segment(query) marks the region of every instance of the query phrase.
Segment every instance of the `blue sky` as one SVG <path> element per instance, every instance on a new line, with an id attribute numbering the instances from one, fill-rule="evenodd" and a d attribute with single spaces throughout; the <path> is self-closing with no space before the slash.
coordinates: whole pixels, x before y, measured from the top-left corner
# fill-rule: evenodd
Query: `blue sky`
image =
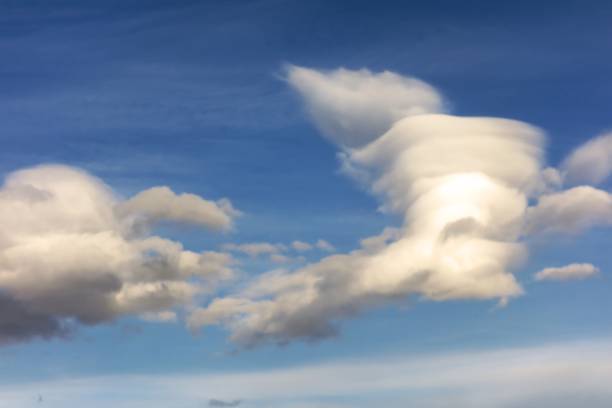
<path id="1" fill-rule="evenodd" d="M 171 307 L 178 315 L 176 322 L 152 322 L 141 317 L 147 310 L 134 306 L 99 319 L 60 305 L 51 322 L 67 322 L 72 328 L 67 336 L 13 338 L 0 348 L 0 407 L 65 406 L 106 406 L 109 397 L 116 406 L 208 406 L 211 399 L 241 400 L 239 406 L 320 407 L 402 406 L 445 407 L 443 395 L 450 395 L 465 406 L 558 406 L 559 400 L 605 407 L 611 403 L 612 395 L 594 382 L 584 381 L 577 393 L 559 393 L 569 379 L 558 376 L 554 361 L 570 354 L 566 368 L 580 378 L 597 375 L 612 378 L 612 366 L 597 363 L 611 346 L 610 298 L 609 205 L 587 202 L 578 215 L 587 227 L 520 238 L 529 249 L 529 257 L 512 272 L 524 293 L 498 308 L 506 292 L 494 290 L 492 295 L 441 299 L 424 289 L 383 301 L 369 299 L 318 312 L 330 314 L 337 332 L 331 338 L 289 331 L 262 337 L 266 340 L 246 345 L 231 340 L 239 330 L 223 320 L 191 330 L 184 324 L 194 310 L 254 289 L 253 282 L 270 269 L 286 268 L 288 275 L 331 254 L 348 254 L 360 247 L 360 240 L 403 225 L 404 213 L 379 211 L 389 198 L 343 172 L 339 154 L 348 147 L 327 134 L 315 111 L 333 109 L 309 93 L 317 85 L 292 79 L 292 68 L 306 67 L 330 80 L 341 80 L 339 67 L 376 79 L 382 70 L 425 81 L 444 101 L 443 112 L 459 116 L 498 117 L 523 121 L 541 129 L 546 156 L 540 163 L 588 179 L 566 159 L 581 145 L 611 129 L 612 5 L 607 2 L 487 2 L 256 1 L 248 2 L 164 1 L 0 1 L 0 124 L 0 171 L 6 178 L 32 166 L 53 164 L 15 178 L 20 187 L 33 185 L 48 172 L 52 184 L 64 176 L 80 187 L 102 180 L 127 212 L 139 207 L 145 216 L 147 234 L 181 243 L 185 251 L 212 251 L 232 257 L 234 274 L 184 307 Z M 184 192 L 201 196 L 214 215 L 232 218 L 217 232 L 209 219 L 140 207 L 131 198 L 159 185 L 172 189 L 171 203 Z M 27 310 L 36 312 L 55 293 L 81 301 L 78 285 L 62 281 L 75 276 L 56 268 L 59 292 L 36 292 L 34 283 L 2 287 L 2 295 L 22 303 L 35 299 Z M 331 379 L 342 365 L 390 365 L 389 385 L 371 386 L 367 371 L 334 387 L 308 378 L 327 372 Z M 576 263 L 592 264 L 600 271 L 586 279 L 536 280 L 536 271 Z M 460 384 L 452 378 L 420 385 L 409 370 L 449 372 L 471 364 L 482 376 Z M 524 401 L 490 399 L 498 387 L 483 380 L 488 370 L 517 373 L 501 379 L 524 392 Z M 285 375 L 293 379 L 296 392 L 242 390 L 243 374 L 261 378 L 263 390 Z M 264 254 L 252 257 L 238 246 L 254 243 L 282 244 L 271 252 L 292 258 L 273 262 Z M 49 231 L 36 225 L 12 234 L 12 220 L 0 217 L 0 252 L 4 236 L 17 239 Z M 334 247 L 300 251 L 290 246 L 295 239 L 312 245 L 322 239 Z M 529 363 L 541 357 L 550 369 L 538 377 Z M 512 153 L 500 149 L 496 161 L 514 166 Z M 542 396 L 527 389 L 530 380 L 548 385 Z M 606 177 L 594 184 L 600 197 L 611 188 Z M 228 198 L 241 215 L 226 212 L 219 199 Z M 176 380 L 182 393 L 155 387 Z M 253 312 L 240 309 L 237 315 L 263 316 L 256 304 Z M 42 267 L 54 271 L 54 260 L 40 258 Z M 354 119 L 356 126 L 367 128 L 367 117 Z M 583 184 L 567 182 L 556 193 Z M 534 207 L 542 195 L 527 196 Z M 63 231 L 65 220 L 58 218 L 56 229 Z M 394 79 L 390 85 L 397 90 L 403 84 Z M 79 213 L 64 207 L 66 217 Z M 544 208 L 542 219 L 556 210 Z M 487 357 L 499 365 L 487 366 Z"/>

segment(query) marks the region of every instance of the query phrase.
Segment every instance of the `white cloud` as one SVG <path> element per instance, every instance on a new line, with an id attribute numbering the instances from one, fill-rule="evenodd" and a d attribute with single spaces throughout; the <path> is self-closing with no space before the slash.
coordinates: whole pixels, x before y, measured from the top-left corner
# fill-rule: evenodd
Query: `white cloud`
<path id="1" fill-rule="evenodd" d="M 273 253 L 273 254 L 270 255 L 270 260 L 275 263 L 288 263 L 292 261 L 292 258 L 286 255 Z"/>
<path id="2" fill-rule="evenodd" d="M 290 65 L 287 70 L 287 79 L 290 85 L 300 93 L 312 118 L 326 136 L 336 143 L 349 147 L 361 146 L 373 140 L 392 126 L 394 122 L 407 116 L 442 111 L 442 97 L 429 85 L 417 79 L 404 77 L 391 72 L 373 73 L 365 69 L 354 71 L 341 68 L 329 71 L 321 71 Z"/>
<path id="3" fill-rule="evenodd" d="M 0 192 L 0 301 L 7 312 L 0 313 L 0 341 L 14 341 L 38 335 L 46 337 L 65 334 L 64 321 L 73 320 L 91 324 L 106 321 L 129 313 L 155 318 L 189 305 L 188 323 L 192 329 L 214 324 L 225 325 L 234 341 L 242 345 L 320 338 L 334 334 L 340 321 L 367 308 L 414 296 L 435 301 L 455 299 L 496 299 L 501 305 L 524 291 L 513 274 L 527 256 L 526 236 L 549 232 L 574 233 L 593 226 L 612 223 L 612 199 L 608 192 L 584 185 L 560 192 L 563 178 L 602 181 L 609 172 L 602 158 L 592 159 L 597 171 L 589 173 L 580 157 L 593 155 L 590 143 L 568 158 L 563 171 L 543 167 L 543 132 L 525 123 L 501 118 L 463 117 L 442 114 L 442 96 L 426 83 L 388 72 L 352 71 L 344 69 L 322 72 L 293 66 L 288 69 L 288 82 L 300 93 L 315 122 L 339 148 L 346 173 L 355 176 L 381 200 L 381 210 L 399 215 L 403 224 L 362 240 L 360 248 L 345 254 L 330 254 L 317 262 L 297 267 L 298 260 L 286 256 L 291 247 L 299 252 L 315 248 L 334 253 L 334 247 L 322 238 L 314 243 L 295 241 L 289 246 L 279 243 L 257 242 L 224 245 L 222 249 L 285 264 L 286 269 L 266 273 L 199 308 L 193 302 L 232 275 L 235 262 L 229 253 L 208 251 L 198 253 L 184 249 L 180 243 L 150 234 L 145 225 L 162 220 L 191 223 L 215 229 L 228 229 L 238 213 L 227 200 L 210 201 L 191 194 L 176 194 L 166 187 L 154 187 L 122 202 L 104 183 L 86 173 L 64 166 L 44 166 L 11 174 Z M 529 199 L 537 199 L 537 204 L 529 208 Z"/>
<path id="4" fill-rule="evenodd" d="M 386 227 L 381 234 L 371 237 L 366 238 L 361 240 L 360 243 L 364 251 L 375 253 L 381 250 L 385 247 L 391 242 L 401 238 L 401 230 L 397 228 L 390 227 Z"/>
<path id="5" fill-rule="evenodd" d="M 566 408 L 585 406 L 592 408 L 606 408 L 612 405 L 612 392 L 609 385 L 612 381 L 611 341 L 596 342 L 566 343 L 507 349 L 412 355 L 384 355 L 355 360 L 339 360 L 322 363 L 255 371 L 212 374 L 125 375 L 18 383 L 4 382 L 0 387 L 0 408 L 33 408 L 39 406 L 35 396 L 42 395 L 46 407 L 84 406 L 98 408 L 108 406 L 108 401 L 99 397 L 113 389 L 113 406 L 152 408 L 173 406 L 186 407 L 205 405 L 210 399 L 231 400 L 242 399 L 244 406 L 256 408 L 269 407 L 329 407 L 330 400 L 343 401 L 351 408 L 370 408 L 376 406 L 395 408 L 410 406 L 425 408 L 517 408 L 521 407 Z"/>
<path id="6" fill-rule="evenodd" d="M 39 335 L 46 337 L 63 333 L 66 319 L 92 324 L 110 320 L 118 316 L 129 314 L 165 313 L 173 308 L 190 305 L 195 295 L 211 290 L 219 281 L 230 277 L 232 260 L 229 255 L 210 252 L 198 253 L 184 249 L 180 243 L 145 233 L 130 212 L 126 213 L 124 205 L 102 181 L 78 169 L 55 165 L 48 165 L 18 171 L 9 175 L 0 191 L 0 230 L 3 236 L 0 245 L 0 288 L 3 300 L 13 312 L 0 316 L 0 342 L 20 341 Z M 196 202 L 206 202 L 197 196 Z"/>
<path id="7" fill-rule="evenodd" d="M 561 267 L 551 267 L 543 269 L 535 274 L 535 279 L 539 281 L 546 280 L 568 280 L 583 279 L 591 277 L 599 273 L 599 268 L 589 263 L 574 263 Z"/>
<path id="8" fill-rule="evenodd" d="M 122 215 L 129 214 L 144 216 L 150 221 L 165 220 L 190 224 L 195 224 L 216 229 L 229 229 L 232 224 L 232 219 L 240 214 L 237 210 L 233 208 L 229 200 L 223 199 L 217 202 L 206 200 L 196 195 L 185 193 L 177 195 L 166 186 L 149 188 L 141 192 L 118 206 L 118 210 Z"/>
<path id="9" fill-rule="evenodd" d="M 588 186 L 580 186 L 566 190 L 541 196 L 536 206 L 528 209 L 525 228 L 527 234 L 542 233 L 577 233 L 594 226 L 612 224 L 612 197 L 608 192 Z"/>
<path id="10" fill-rule="evenodd" d="M 171 311 L 161 311 L 159 312 L 150 312 L 142 314 L 140 317 L 144 320 L 151 322 L 166 323 L 170 322 L 174 322 L 177 320 L 177 316 L 175 312 Z"/>
<path id="11" fill-rule="evenodd" d="M 221 247 L 225 250 L 228 251 L 242 252 L 252 257 L 254 257 L 261 255 L 278 254 L 287 250 L 287 247 L 283 244 L 276 244 L 265 242 L 254 242 L 250 243 L 237 244 L 231 243 L 225 244 Z"/>
<path id="12" fill-rule="evenodd" d="M 589 141 L 572 152 L 562 165 L 565 177 L 568 182 L 572 184 L 586 183 L 593 184 L 598 184 L 606 180 L 612 172 L 612 133 L 608 133 L 599 136 Z"/>
<path id="13" fill-rule="evenodd" d="M 335 248 L 332 244 L 325 240 L 321 239 L 320 239 L 316 241 L 315 246 L 317 248 L 324 251 L 329 252 L 334 252 Z"/>
<path id="14" fill-rule="evenodd" d="M 296 250 L 301 252 L 310 250 L 314 247 L 310 244 L 302 241 L 296 240 L 291 243 L 291 247 Z"/>
<path id="15" fill-rule="evenodd" d="M 609 193 L 586 185 L 559 192 L 563 176 L 556 168 L 544 168 L 544 135 L 540 130 L 525 123 L 501 118 L 463 117 L 442 114 L 442 97 L 429 85 L 388 72 L 377 74 L 366 70 L 354 71 L 343 69 L 324 72 L 292 66 L 288 72 L 288 81 L 301 95 L 316 124 L 341 149 L 342 165 L 348 175 L 354 175 L 382 200 L 381 210 L 403 216 L 403 225 L 362 240 L 360 248 L 349 253 L 332 255 L 295 270 L 275 271 L 253 280 L 247 288 L 223 298 L 214 299 L 208 306 L 195 310 L 187 321 L 194 327 L 220 323 L 229 329 L 233 341 L 246 346 L 268 341 L 283 343 L 302 338 L 312 339 L 333 335 L 339 322 L 363 309 L 415 295 L 437 301 L 456 299 L 497 299 L 501 306 L 524 291 L 512 272 L 525 261 L 527 253 L 525 238 L 537 233 L 554 232 L 574 233 L 596 225 L 612 223 L 612 200 Z M 609 139 L 605 137 L 580 150 L 567 161 L 565 175 L 586 174 L 581 157 Z M 591 181 L 602 181 L 606 160 L 596 159 L 597 176 Z M 528 207 L 529 199 L 538 198 L 536 206 Z"/>
<path id="16" fill-rule="evenodd" d="M 334 334 L 338 320 L 353 315 L 363 308 L 412 295 L 419 295 L 432 300 L 463 299 L 504 299 L 522 294 L 522 289 L 511 272 L 524 258 L 526 250 L 520 239 L 528 198 L 541 187 L 543 136 L 539 130 L 521 122 L 495 118 L 469 118 L 438 114 L 426 114 L 429 110 L 405 110 L 404 99 L 395 96 L 417 94 L 406 100 L 420 100 L 423 89 L 412 81 L 393 74 L 375 74 L 365 71 L 338 70 L 327 74 L 293 67 L 288 80 L 302 93 L 307 104 L 319 115 L 327 115 L 345 124 L 347 129 L 359 128 L 370 117 L 358 110 L 354 111 L 349 96 L 377 105 L 376 109 L 403 113 L 387 116 L 389 130 L 361 148 L 347 135 L 330 135 L 345 149 L 346 161 L 371 175 L 371 191 L 382 198 L 384 210 L 402 214 L 405 223 L 401 229 L 384 231 L 381 236 L 364 240 L 364 247 L 348 254 L 331 256 L 297 270 L 263 277 L 254 281 L 258 291 L 247 291 L 214 301 L 206 308 L 196 310 L 188 321 L 193 327 L 219 322 L 230 329 L 234 341 L 247 345 L 265 341 L 287 342 L 297 338 L 316 338 Z M 393 95 L 389 96 L 389 81 L 393 83 Z M 499 152 L 504 152 L 504 160 L 499 160 Z M 428 95 L 436 92 L 427 86 Z"/>

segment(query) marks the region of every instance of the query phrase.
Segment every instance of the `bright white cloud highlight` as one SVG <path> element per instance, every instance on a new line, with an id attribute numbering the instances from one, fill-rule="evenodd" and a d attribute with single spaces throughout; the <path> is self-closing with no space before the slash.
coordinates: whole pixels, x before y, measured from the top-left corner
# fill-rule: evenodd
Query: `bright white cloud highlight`
<path id="1" fill-rule="evenodd" d="M 265 242 L 253 242 L 249 243 L 237 244 L 232 243 L 224 244 L 222 248 L 227 251 L 241 252 L 248 255 L 252 257 L 256 257 L 261 255 L 265 255 L 278 254 L 287 250 L 287 247 L 283 244 L 276 244 Z"/>
<path id="2" fill-rule="evenodd" d="M 537 281 L 548 280 L 561 280 L 559 281 L 570 280 L 583 279 L 591 277 L 599 273 L 599 268 L 589 263 L 574 263 L 561 267 L 552 267 L 546 268 L 536 273 L 534 277 Z"/>
<path id="3" fill-rule="evenodd" d="M 326 240 L 285 244 L 264 242 L 228 243 L 222 247 L 225 252 L 192 252 L 176 242 L 148 233 L 152 224 L 163 220 L 228 230 L 238 213 L 227 199 L 213 201 L 191 194 L 177 194 L 167 187 L 154 187 L 121 201 L 103 182 L 81 171 L 63 166 L 44 166 L 12 173 L 0 191 L 0 342 L 63 334 L 66 319 L 91 324 L 132 313 L 153 320 L 173 320 L 177 306 L 189 308 L 188 324 L 193 330 L 208 325 L 223 325 L 230 331 L 232 340 L 246 347 L 264 342 L 284 343 L 298 339 L 316 339 L 334 334 L 340 321 L 363 310 L 414 296 L 434 301 L 457 299 L 490 299 L 505 303 L 524 292 L 513 272 L 522 265 L 527 255 L 527 238 L 535 234 L 558 233 L 573 234 L 594 226 L 612 224 L 612 197 L 607 191 L 584 185 L 562 190 L 563 183 L 579 181 L 600 182 L 610 175 L 609 134 L 597 138 L 572 153 L 560 170 L 544 166 L 544 135 L 540 129 L 519 121 L 500 118 L 452 116 L 443 112 L 443 98 L 433 87 L 417 79 L 388 72 L 353 71 L 345 69 L 321 71 L 292 66 L 287 69 L 287 82 L 299 93 L 317 126 L 338 146 L 345 174 L 355 177 L 381 200 L 381 210 L 401 215 L 402 224 L 361 240 L 361 247 L 345 254 L 334 253 L 304 266 L 304 257 L 293 258 L 296 252 L 317 249 L 332 253 L 336 249 Z M 260 257 L 284 267 L 256 277 L 204 305 L 195 304 L 203 293 L 209 294 L 216 283 L 233 275 L 235 261 L 229 253 Z M 547 269 L 541 276 L 590 274 L 584 265 Z"/>
<path id="4" fill-rule="evenodd" d="M 190 221 L 212 227 L 229 225 L 230 217 L 214 204 L 196 196 L 177 196 L 165 187 L 146 191 L 127 201 L 122 201 L 100 180 L 80 170 L 66 166 L 48 165 L 18 171 L 8 175 L 0 191 L 0 302 L 5 306 L 0 314 L 0 342 L 20 341 L 35 336 L 50 336 L 63 334 L 66 318 L 87 324 L 104 322 L 125 314 L 141 314 L 169 319 L 172 308 L 190 305 L 198 294 L 210 291 L 218 282 L 232 276 L 232 258 L 226 254 L 211 252 L 198 253 L 184 249 L 180 243 L 147 233 L 140 218 L 141 210 L 156 219 L 163 218 L 184 222 Z M 151 191 L 163 192 L 159 203 L 148 203 Z"/>
<path id="5" fill-rule="evenodd" d="M 341 70 L 325 73 L 294 67 L 289 73 L 289 82 L 300 91 L 316 118 L 322 115 L 346 124 L 345 133 L 331 135 L 346 152 L 346 161 L 370 174 L 370 189 L 383 199 L 384 209 L 402 214 L 406 223 L 394 237 L 387 236 L 366 240 L 366 247 L 345 255 L 330 256 L 296 271 L 270 277 L 265 275 L 252 284 L 260 288 L 269 287 L 257 296 L 239 294 L 226 299 L 216 299 L 209 307 L 194 312 L 189 321 L 193 327 L 218 322 L 228 325 L 236 342 L 247 344 L 270 340 L 283 342 L 298 338 L 316 338 L 334 333 L 336 321 L 365 307 L 415 294 L 434 300 L 507 298 L 520 295 L 523 291 L 511 272 L 524 258 L 525 248 L 519 241 L 528 196 L 540 185 L 543 136 L 539 130 L 521 122 L 494 118 L 467 118 L 438 114 L 427 114 L 439 104 L 428 104 L 429 109 L 408 108 L 424 98 L 431 102 L 441 100 L 434 90 L 418 81 L 393 74 Z M 355 134 L 351 129 L 361 127 L 369 118 L 362 105 L 351 103 L 351 96 L 376 106 L 367 106 L 388 120 L 384 126 L 380 123 L 376 129 L 387 132 L 365 145 L 361 134 Z M 504 160 L 499 160 L 499 152 L 504 152 Z"/>

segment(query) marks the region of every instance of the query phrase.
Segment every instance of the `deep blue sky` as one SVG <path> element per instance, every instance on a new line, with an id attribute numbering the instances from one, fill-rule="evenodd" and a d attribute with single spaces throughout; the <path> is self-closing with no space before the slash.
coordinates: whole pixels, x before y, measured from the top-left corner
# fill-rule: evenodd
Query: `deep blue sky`
<path id="1" fill-rule="evenodd" d="M 602 1 L 429 1 L 254 1 L 250 2 L 176 1 L 0 1 L 0 173 L 5 174 L 22 167 L 51 162 L 78 166 L 92 172 L 125 196 L 158 184 L 215 198 L 228 197 L 245 215 L 239 219 L 236 230 L 224 236 L 187 229 L 171 229 L 168 233 L 196 250 L 228 242 L 314 240 L 324 237 L 342 251 L 353 249 L 361 239 L 398 220 L 377 212 L 378 201 L 338 172 L 337 149 L 322 138 L 305 115 L 300 102 L 282 78 L 283 63 L 328 69 L 340 67 L 391 71 L 424 79 L 444 93 L 455 114 L 516 118 L 543 128 L 550 137 L 549 162 L 555 164 L 576 146 L 612 126 L 612 2 Z M 0 381 L 22 381 L 96 374 L 186 372 L 273 367 L 390 352 L 448 351 L 605 336 L 610 334 L 610 277 L 563 285 L 530 285 L 530 273 L 552 263 L 563 264 L 584 258 L 604 269 L 612 267 L 608 254 L 609 235 L 598 230 L 577 241 L 569 238 L 556 245 L 535 244 L 523 280 L 528 294 L 501 311 L 492 311 L 493 302 L 409 302 L 405 308 L 378 309 L 343 325 L 341 336 L 321 343 L 268 347 L 231 355 L 222 330 L 210 329 L 195 338 L 181 325 L 158 325 L 127 319 L 109 325 L 78 330 L 73 339 L 15 345 L 0 351 Z"/>

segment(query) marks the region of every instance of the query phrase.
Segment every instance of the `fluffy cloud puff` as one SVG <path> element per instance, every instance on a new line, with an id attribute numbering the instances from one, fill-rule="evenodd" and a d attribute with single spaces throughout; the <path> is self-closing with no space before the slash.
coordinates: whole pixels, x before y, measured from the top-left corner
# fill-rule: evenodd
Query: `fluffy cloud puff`
<path id="1" fill-rule="evenodd" d="M 80 170 L 64 166 L 47 165 L 14 172 L 7 177 L 0 191 L 0 302 L 4 304 L 0 318 L 0 342 L 18 341 L 37 336 L 49 337 L 65 333 L 68 324 L 76 322 L 91 324 L 107 321 L 126 314 L 155 314 L 168 320 L 170 309 L 191 303 L 195 296 L 213 287 L 215 283 L 232 275 L 232 258 L 226 254 L 211 252 L 196 253 L 184 249 L 180 243 L 143 232 L 143 219 L 193 222 L 215 228 L 229 225 L 233 213 L 214 203 L 192 195 L 178 196 L 165 187 L 148 190 L 127 201 L 122 201 L 100 180 Z M 149 202 L 152 196 L 161 193 L 162 200 L 155 204 Z M 232 208 L 228 202 L 225 208 Z"/>
<path id="2" fill-rule="evenodd" d="M 442 113 L 442 98 L 433 88 L 419 80 L 385 72 L 380 74 L 342 69 L 326 72 L 291 66 L 288 72 L 288 82 L 302 97 L 316 124 L 342 150 L 343 168 L 363 182 L 382 200 L 382 209 L 403 215 L 403 225 L 362 241 L 362 247 L 347 254 L 332 255 L 293 271 L 279 270 L 262 275 L 233 295 L 216 299 L 190 316 L 189 323 L 193 328 L 213 324 L 223 324 L 229 329 L 233 340 L 246 346 L 268 341 L 286 342 L 299 338 L 318 338 L 334 334 L 337 322 L 366 308 L 414 295 L 437 301 L 453 299 L 498 299 L 501 303 L 524 292 L 512 272 L 525 260 L 528 251 L 523 238 L 534 233 L 555 229 L 567 232 L 592 225 L 597 220 L 608 217 L 610 204 L 607 193 L 588 186 L 561 192 L 562 176 L 556 169 L 543 168 L 544 135 L 539 129 L 522 122 L 498 118 L 452 116 Z M 545 194 L 534 208 L 529 207 L 530 200 Z M 586 209 L 596 203 L 596 216 Z"/>
<path id="3" fill-rule="evenodd" d="M 350 147 L 366 144 L 391 127 L 394 122 L 406 116 L 441 111 L 443 102 L 439 94 L 428 84 L 415 78 L 407 78 L 391 72 L 373 73 L 365 69 L 357 71 L 341 69 L 325 72 L 290 65 L 287 70 L 287 79 L 289 84 L 300 93 L 304 100 L 308 111 L 316 124 L 326 136 L 338 144 Z"/>
<path id="4" fill-rule="evenodd" d="M 544 280 L 566 280 L 583 279 L 594 276 L 599 273 L 599 268 L 589 263 L 574 263 L 561 267 L 552 267 L 543 269 L 535 274 L 535 279 L 539 281 Z"/>
<path id="5" fill-rule="evenodd" d="M 594 226 L 612 224 L 612 195 L 605 191 L 589 186 L 580 186 L 566 190 L 544 195 L 540 197 L 537 205 L 529 208 L 526 217 L 526 234 L 541 233 L 577 233 Z"/>
<path id="6" fill-rule="evenodd" d="M 230 243 L 223 245 L 223 249 L 229 251 L 240 252 L 248 255 L 252 257 L 263 255 L 267 255 L 278 254 L 287 250 L 287 247 L 283 244 L 276 244 L 265 242 L 249 242 L 251 243 L 236 244 Z"/>
<path id="7" fill-rule="evenodd" d="M 151 221 L 164 220 L 189 224 L 195 224 L 210 228 L 226 230 L 232 226 L 232 218 L 240 214 L 226 198 L 215 202 L 206 200 L 196 195 L 186 193 L 177 195 L 166 186 L 151 188 L 141 192 L 118 206 L 118 212 L 132 214 L 137 213 Z"/>
<path id="8" fill-rule="evenodd" d="M 591 184 L 599 184 L 609 177 L 612 172 L 612 133 L 607 133 L 593 139 L 576 149 L 564 162 L 562 166 L 565 177 L 569 183 L 575 184 L 585 182 Z"/>

